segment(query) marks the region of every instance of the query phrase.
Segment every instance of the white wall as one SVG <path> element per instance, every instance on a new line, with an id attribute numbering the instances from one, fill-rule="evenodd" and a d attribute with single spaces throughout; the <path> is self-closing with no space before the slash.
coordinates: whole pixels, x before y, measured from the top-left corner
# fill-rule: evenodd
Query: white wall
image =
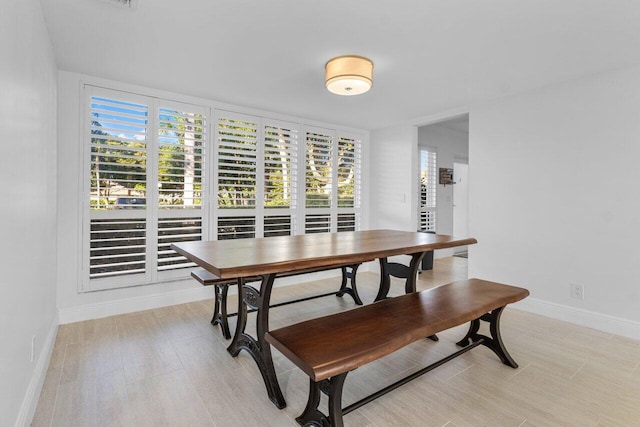
<path id="1" fill-rule="evenodd" d="M 35 0 L 5 1 L 0 16 L 0 132 L 2 136 L 2 159 L 0 171 L 3 192 L 0 204 L 0 218 L 2 242 L 0 246 L 0 324 L 2 341 L 0 347 L 0 426 L 21 425 L 29 422 L 34 411 L 53 338 L 57 329 L 55 279 L 56 273 L 56 64 L 39 2 Z M 31 340 L 35 335 L 35 358 L 31 363 Z"/>
<path id="2" fill-rule="evenodd" d="M 418 130 L 416 126 L 407 125 L 393 127 L 372 131 L 370 135 L 370 163 L 369 167 L 370 197 L 370 229 L 391 229 L 413 231 L 417 230 L 418 182 L 418 173 L 419 161 L 417 153 Z M 379 272 L 379 267 L 377 261 L 368 264 L 360 270 Z M 408 264 L 411 259 L 407 256 L 399 256 L 391 258 L 396 262 Z"/>
<path id="3" fill-rule="evenodd" d="M 370 166 L 371 228 L 378 229 L 393 229 L 415 231 L 417 227 L 417 196 L 418 186 L 417 128 L 413 126 L 398 126 L 373 131 L 370 136 L 371 145 Z"/>
<path id="4" fill-rule="evenodd" d="M 435 149 L 437 156 L 437 168 L 453 168 L 455 156 L 468 156 L 469 148 L 469 137 L 467 133 L 450 129 L 438 124 L 434 124 L 418 128 L 418 146 L 426 148 Z M 436 212 L 436 232 L 440 234 L 453 234 L 453 193 L 454 185 L 449 185 L 445 186 L 438 184 L 436 192 L 437 205 Z M 435 257 L 444 257 L 453 255 L 455 249 L 444 249 L 435 252 Z"/>
<path id="5" fill-rule="evenodd" d="M 472 108 L 470 112 L 470 234 L 480 242 L 470 247 L 469 275 L 519 285 L 531 290 L 531 298 L 523 305 L 532 310 L 599 328 L 640 338 L 640 247 L 638 243 L 640 235 L 640 142 L 640 66 L 551 87 Z M 582 301 L 569 297 L 569 283 L 584 284 L 586 298 Z"/>

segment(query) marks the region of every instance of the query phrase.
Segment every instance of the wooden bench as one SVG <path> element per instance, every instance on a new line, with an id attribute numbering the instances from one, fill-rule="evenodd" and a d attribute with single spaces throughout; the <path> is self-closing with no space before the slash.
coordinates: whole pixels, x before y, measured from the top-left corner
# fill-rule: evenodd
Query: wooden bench
<path id="1" fill-rule="evenodd" d="M 483 345 L 495 352 L 502 362 L 510 367 L 517 368 L 517 364 L 508 353 L 501 339 L 499 326 L 501 313 L 506 305 L 521 300 L 530 294 L 527 289 L 476 279 L 469 279 L 455 282 L 427 290 L 387 299 L 365 306 L 323 317 L 310 320 L 268 332 L 265 339 L 310 377 L 310 389 L 307 405 L 302 414 L 296 419 L 300 425 L 323 426 L 342 426 L 344 415 L 479 345 Z M 344 381 L 348 372 L 389 354 L 409 344 L 470 321 L 470 329 L 465 337 L 457 343 L 462 349 L 375 393 L 343 409 L 341 400 Z M 328 415 L 323 414 L 318 408 L 322 391 L 328 396 Z M 490 323 L 490 338 L 478 333 L 481 320 Z"/>
<path id="2" fill-rule="evenodd" d="M 228 318 L 238 315 L 235 313 L 228 313 L 227 308 L 227 298 L 229 286 L 237 285 L 238 279 L 234 278 L 230 279 L 222 279 L 210 272 L 204 269 L 196 269 L 191 272 L 192 277 L 205 286 L 214 286 L 214 310 L 211 322 L 214 325 L 219 324 L 222 330 L 223 336 L 227 339 L 231 338 L 230 327 L 229 329 Z M 342 280 L 340 288 L 337 292 L 331 292 L 307 297 L 272 305 L 269 307 L 277 307 L 290 304 L 331 295 L 335 295 L 341 297 L 345 294 L 349 294 L 357 305 L 363 305 L 357 291 L 355 278 L 357 269 L 360 264 L 350 264 L 348 265 L 338 266 L 322 269 L 312 269 L 280 274 L 276 277 L 286 277 L 314 272 L 332 270 L 340 268 L 342 272 Z M 252 276 L 245 278 L 245 283 L 258 282 L 262 280 L 262 276 Z M 350 278 L 350 286 L 347 284 Z"/>

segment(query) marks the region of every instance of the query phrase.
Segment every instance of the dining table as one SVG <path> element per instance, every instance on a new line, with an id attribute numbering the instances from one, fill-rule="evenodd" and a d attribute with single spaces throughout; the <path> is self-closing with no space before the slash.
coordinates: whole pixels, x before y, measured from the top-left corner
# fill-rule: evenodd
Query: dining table
<path id="1" fill-rule="evenodd" d="M 380 267 L 380 281 L 375 301 L 388 298 L 392 276 L 405 279 L 405 293 L 415 292 L 420 262 L 426 253 L 435 250 L 470 245 L 478 242 L 474 238 L 396 230 L 365 230 L 333 233 L 322 233 L 261 238 L 179 242 L 171 244 L 171 248 L 191 261 L 222 279 L 238 279 L 238 317 L 235 332 L 227 351 L 235 358 L 243 349 L 250 354 L 260 370 L 269 398 L 279 409 L 287 406 L 277 379 L 270 346 L 264 338 L 269 329 L 269 311 L 271 295 L 275 279 L 279 276 L 300 272 L 310 272 L 324 270 L 333 266 L 356 265 L 378 259 Z M 249 335 L 246 330 L 249 309 L 256 310 L 256 337 Z M 401 262 L 389 262 L 389 256 L 408 255 L 410 259 L 407 265 Z M 259 289 L 244 282 L 245 278 L 261 276 Z"/>

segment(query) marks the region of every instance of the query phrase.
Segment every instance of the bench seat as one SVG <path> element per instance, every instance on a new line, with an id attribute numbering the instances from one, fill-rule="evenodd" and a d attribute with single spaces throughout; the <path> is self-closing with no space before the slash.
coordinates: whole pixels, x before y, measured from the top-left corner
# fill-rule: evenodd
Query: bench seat
<path id="1" fill-rule="evenodd" d="M 499 331 L 499 317 L 505 305 L 521 300 L 530 294 L 526 289 L 477 279 L 469 279 L 455 282 L 423 291 L 387 299 L 368 305 L 331 315 L 310 320 L 268 332 L 265 339 L 310 377 L 311 385 L 309 404 L 297 422 L 327 422 L 331 425 L 342 425 L 342 416 L 348 412 L 341 409 L 340 397 L 342 384 L 347 373 L 359 367 L 390 354 L 407 345 L 464 323 L 471 322 L 469 333 L 457 344 L 472 347 L 481 344 L 493 350 L 506 365 L 518 367 L 502 344 Z M 321 383 L 327 379 L 339 385 L 324 388 L 330 390 L 330 416 L 325 419 L 314 406 Z M 481 319 L 491 323 L 491 338 L 477 334 Z M 331 409 L 332 398 L 335 408 Z"/>
<path id="2" fill-rule="evenodd" d="M 217 285 L 236 285 L 238 281 L 238 278 L 224 279 L 220 279 L 219 277 L 205 269 L 196 269 L 191 272 L 191 276 L 199 282 L 204 286 Z M 261 276 L 253 276 L 245 278 L 245 282 L 253 282 L 262 280 Z"/>

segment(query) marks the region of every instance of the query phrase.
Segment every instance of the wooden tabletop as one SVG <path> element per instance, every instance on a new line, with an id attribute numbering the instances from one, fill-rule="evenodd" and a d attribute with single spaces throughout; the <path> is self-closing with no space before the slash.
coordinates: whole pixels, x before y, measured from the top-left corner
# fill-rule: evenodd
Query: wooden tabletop
<path id="1" fill-rule="evenodd" d="M 350 232 L 308 234 L 304 235 L 271 237 L 265 238 L 184 242 L 171 244 L 171 248 L 180 254 L 223 279 L 250 276 L 258 274 L 281 273 L 348 263 L 359 263 L 395 255 L 410 254 L 477 243 L 475 238 L 458 238 L 447 235 L 391 230 L 369 230 Z"/>

